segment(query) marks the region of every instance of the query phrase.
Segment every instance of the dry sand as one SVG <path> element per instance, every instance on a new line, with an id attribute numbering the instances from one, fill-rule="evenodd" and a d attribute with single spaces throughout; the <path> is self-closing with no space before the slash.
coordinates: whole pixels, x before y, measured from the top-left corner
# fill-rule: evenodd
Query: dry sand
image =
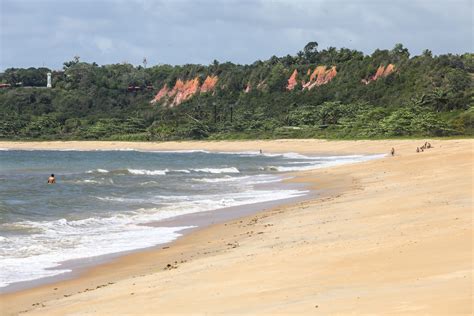
<path id="1" fill-rule="evenodd" d="M 298 173 L 295 181 L 306 182 L 325 193 L 318 198 L 292 205 L 285 205 L 248 217 L 196 231 L 178 240 L 167 249 L 146 251 L 121 257 L 113 262 L 93 268 L 74 279 L 15 293 L 0 296 L 0 310 L 4 316 L 24 311 L 26 315 L 112 315 L 235 314 L 259 315 L 266 314 L 377 314 L 471 315 L 473 311 L 473 190 L 473 140 L 429 140 L 434 148 L 417 154 L 415 150 L 424 140 L 358 141 L 284 140 L 279 141 L 141 143 L 79 142 L 16 143 L 0 141 L 0 148 L 84 149 L 88 148 L 107 149 L 118 148 L 155 149 L 262 150 L 270 152 L 333 153 L 386 153 L 394 146 L 397 155 L 375 161 Z"/>

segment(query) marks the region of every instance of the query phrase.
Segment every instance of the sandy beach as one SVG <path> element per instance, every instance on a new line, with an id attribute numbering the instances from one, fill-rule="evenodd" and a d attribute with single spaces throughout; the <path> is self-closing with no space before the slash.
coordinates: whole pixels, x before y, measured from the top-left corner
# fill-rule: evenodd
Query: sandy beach
<path id="1" fill-rule="evenodd" d="M 473 315 L 473 165 L 474 143 L 473 139 L 445 140 L 416 140 L 338 141 L 302 140 L 137 143 L 127 142 L 0 142 L 0 148 L 17 149 L 107 149 L 236 151 L 295 152 L 306 154 L 368 154 L 389 153 L 395 147 L 395 156 L 366 162 L 295 173 L 293 181 L 305 183 L 322 193 L 310 200 L 278 206 L 257 214 L 215 225 L 188 234 L 160 250 L 147 250 L 121 257 L 83 272 L 76 278 L 13 293 L 0 295 L 0 311 L 5 315 L 164 315 L 191 314 L 250 315 L 331 315 L 336 314 Z M 428 141 L 435 147 L 420 153 L 414 150 Z"/>

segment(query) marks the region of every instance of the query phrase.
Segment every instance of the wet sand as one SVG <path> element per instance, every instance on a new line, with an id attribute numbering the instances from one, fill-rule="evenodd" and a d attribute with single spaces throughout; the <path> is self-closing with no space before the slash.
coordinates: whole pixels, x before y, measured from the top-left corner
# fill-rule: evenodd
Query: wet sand
<path id="1" fill-rule="evenodd" d="M 141 143 L 67 142 L 23 143 L 0 142 L 0 148 L 49 149 L 107 149 L 134 148 L 142 150 L 202 149 L 220 151 L 264 150 L 270 152 L 290 152 L 329 154 L 387 153 L 393 146 L 396 150 L 395 157 L 298 173 L 293 181 L 309 184 L 325 193 L 310 200 L 277 206 L 269 210 L 195 231 L 160 250 L 148 250 L 128 255 L 86 271 L 76 278 L 36 288 L 0 296 L 0 310 L 7 315 L 25 311 L 27 315 L 92 314 L 96 315 L 137 314 L 257 314 L 417 314 L 472 314 L 473 292 L 472 206 L 473 140 L 429 140 L 434 147 L 422 153 L 414 152 L 425 140 L 356 141 L 285 140 L 281 141 Z"/>

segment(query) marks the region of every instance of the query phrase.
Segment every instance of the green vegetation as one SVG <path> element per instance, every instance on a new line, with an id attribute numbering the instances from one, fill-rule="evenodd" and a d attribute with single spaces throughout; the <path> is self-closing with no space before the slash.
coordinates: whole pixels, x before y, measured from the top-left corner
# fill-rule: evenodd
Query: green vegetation
<path id="1" fill-rule="evenodd" d="M 62 71 L 53 72 L 53 89 L 45 89 L 47 68 L 7 69 L 0 77 L 0 82 L 7 83 L 12 87 L 0 89 L 0 139 L 104 139 L 127 140 L 218 139 L 254 138 L 368 138 L 473 135 L 474 129 L 473 85 L 474 71 L 474 54 L 433 56 L 427 49 L 422 55 L 411 57 L 407 49 L 398 43 L 392 50 L 377 50 L 369 57 L 355 50 L 330 48 L 320 51 L 316 42 L 311 42 L 295 56 L 273 57 L 265 61 L 257 61 L 250 65 L 215 62 L 209 66 L 197 65 L 170 66 L 160 65 L 148 68 L 126 64 L 100 65 L 80 62 L 79 57 L 65 63 Z M 178 106 L 171 107 L 158 103 L 150 104 L 158 90 L 165 84 L 172 88 L 177 79 L 187 80 L 198 77 L 201 84 L 208 75 L 216 75 L 220 78 L 214 91 L 195 95 Z M 307 71 L 321 65 L 337 66 L 337 76 L 329 83 L 302 91 L 301 79 L 309 80 Z M 361 80 L 372 77 L 380 66 L 395 65 L 395 72 L 365 85 Z M 293 91 L 286 91 L 287 81 L 295 68 L 299 71 L 298 83 Z M 249 93 L 243 92 L 249 83 L 252 88 Z"/>

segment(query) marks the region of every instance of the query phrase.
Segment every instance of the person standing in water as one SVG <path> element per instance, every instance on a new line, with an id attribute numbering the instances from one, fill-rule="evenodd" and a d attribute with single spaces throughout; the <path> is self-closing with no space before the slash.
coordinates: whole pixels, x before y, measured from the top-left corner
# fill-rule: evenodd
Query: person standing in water
<path id="1" fill-rule="evenodd" d="M 51 174 L 51 175 L 48 179 L 47 183 L 50 184 L 55 184 L 56 182 L 54 174 Z"/>

